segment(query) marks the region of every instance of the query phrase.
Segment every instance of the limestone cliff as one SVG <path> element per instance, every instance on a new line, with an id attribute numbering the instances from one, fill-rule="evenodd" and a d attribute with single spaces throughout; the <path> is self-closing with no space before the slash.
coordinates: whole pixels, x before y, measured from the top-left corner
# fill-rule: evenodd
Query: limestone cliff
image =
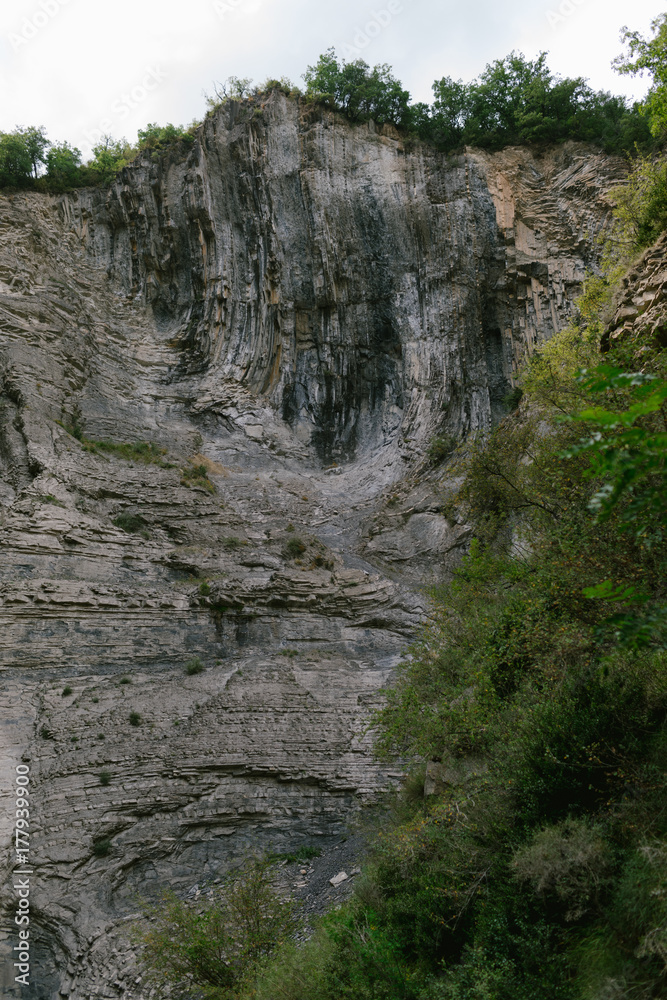
<path id="1" fill-rule="evenodd" d="M 85 190 L 57 198 L 25 193 L 0 197 L 0 658 L 2 666 L 2 834 L 9 842 L 14 810 L 8 795 L 17 762 L 29 762 L 32 782 L 34 985 L 21 996 L 87 998 L 143 995 L 126 930 L 137 897 L 168 883 L 181 891 L 216 877 L 248 850 L 334 842 L 355 810 L 390 778 L 372 759 L 363 720 L 426 610 L 415 584 L 444 575 L 466 546 L 466 526 L 450 525 L 439 512 L 439 472 L 414 474 L 434 433 L 464 436 L 497 420 L 519 359 L 566 321 L 610 209 L 604 194 L 622 175 L 622 164 L 572 144 L 538 155 L 521 149 L 446 157 L 425 146 L 408 149 L 394 129 L 358 125 L 275 94 L 263 104 L 231 102 L 207 119 L 191 149 L 130 164 L 108 190 Z M 10 965 L 3 962 L 3 994 L 12 995 Z M 94 444 L 151 442 L 133 450 Z M 15 941 L 7 919 L 3 959 Z M 11 880 L 6 880 L 3 902 L 12 904 Z M 398 492 L 400 509 L 383 506 Z"/>

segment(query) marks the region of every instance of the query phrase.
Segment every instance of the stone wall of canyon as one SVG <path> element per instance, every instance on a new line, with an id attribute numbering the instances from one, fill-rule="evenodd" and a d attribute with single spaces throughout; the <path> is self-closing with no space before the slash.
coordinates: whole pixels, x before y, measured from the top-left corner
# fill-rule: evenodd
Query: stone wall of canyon
<path id="1" fill-rule="evenodd" d="M 566 322 L 609 213 L 608 190 L 623 177 L 623 164 L 573 144 L 539 154 L 519 149 L 446 157 L 422 145 L 410 149 L 392 128 L 358 125 L 276 94 L 264 102 L 230 102 L 205 121 L 192 148 L 134 162 L 107 190 L 84 190 L 59 197 L 20 193 L 0 196 L 0 649 L 3 747 L 0 819 L 7 876 L 3 879 L 3 991 L 13 996 L 8 955 L 14 943 L 10 842 L 13 808 L 8 794 L 18 762 L 32 768 L 34 983 L 24 998 L 142 997 L 142 987 L 127 930 L 138 898 L 169 884 L 181 893 L 213 880 L 249 851 L 335 844 L 358 809 L 392 779 L 373 759 L 365 722 L 382 686 L 427 612 L 422 585 L 447 575 L 467 545 L 468 529 L 439 513 L 446 468 L 432 469 L 422 458 L 434 433 L 463 437 L 499 419 L 519 360 Z M 152 442 L 151 454 L 99 448 L 95 442 Z M 205 669 L 190 676 L 185 665 L 197 656 Z M 99 840 L 111 841 L 108 856 L 94 853 Z"/>

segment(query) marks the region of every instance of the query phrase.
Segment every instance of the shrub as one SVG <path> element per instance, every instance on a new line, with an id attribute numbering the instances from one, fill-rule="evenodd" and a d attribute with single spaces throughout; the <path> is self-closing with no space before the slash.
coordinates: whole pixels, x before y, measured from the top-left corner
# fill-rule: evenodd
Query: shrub
<path id="1" fill-rule="evenodd" d="M 268 79 L 256 88 L 258 94 L 265 94 L 273 91 L 277 91 L 287 96 L 297 96 L 299 92 L 292 82 L 286 76 L 279 79 Z"/>
<path id="2" fill-rule="evenodd" d="M 111 772 L 104 770 L 99 774 L 99 781 L 102 786 L 108 786 L 111 781 Z"/>
<path id="3" fill-rule="evenodd" d="M 93 852 L 98 857 L 106 857 L 110 852 L 112 844 L 110 839 L 105 838 L 105 839 L 98 840 L 93 843 Z"/>
<path id="4" fill-rule="evenodd" d="M 72 690 L 71 686 L 67 685 L 63 688 L 62 694 L 63 698 L 71 695 L 72 694 Z"/>
<path id="5" fill-rule="evenodd" d="M 564 908 L 566 921 L 579 920 L 591 905 L 599 905 L 602 890 L 608 885 L 613 860 L 604 830 L 592 826 L 585 820 L 568 819 L 556 826 L 546 828 L 537 833 L 530 843 L 515 853 L 511 866 L 516 878 L 529 885 L 535 893 L 541 896 L 549 896 Z"/>
<path id="6" fill-rule="evenodd" d="M 115 177 L 136 155 L 137 150 L 127 143 L 124 139 L 114 140 L 111 136 L 107 135 L 102 138 L 100 143 L 93 147 L 93 158 L 87 164 L 83 172 L 84 183 L 103 185 L 109 184 Z"/>
<path id="7" fill-rule="evenodd" d="M 186 667 L 186 673 L 190 676 L 194 675 L 199 674 L 204 671 L 204 665 L 199 657 L 194 657 L 187 662 Z"/>
<path id="8" fill-rule="evenodd" d="M 164 457 L 167 453 L 167 449 L 158 446 L 151 442 L 115 442 L 107 440 L 94 440 L 86 438 L 83 441 L 84 449 L 90 452 L 108 454 L 133 462 L 138 462 L 144 464 L 154 464 L 162 468 L 173 468 L 173 465 L 164 461 Z"/>
<path id="9" fill-rule="evenodd" d="M 613 189 L 611 194 L 615 201 L 616 215 L 618 222 L 615 236 L 627 252 L 634 253 L 651 245 L 667 227 L 667 163 L 664 158 L 655 158 L 648 156 L 640 156 L 632 166 L 627 182 L 621 187 Z"/>
<path id="10" fill-rule="evenodd" d="M 137 727 L 141 724 L 142 716 L 137 711 L 132 711 L 129 715 L 129 722 L 131 726 Z"/>
<path id="11" fill-rule="evenodd" d="M 208 476 L 208 471 L 206 465 L 202 464 L 192 464 L 181 469 L 181 485 L 187 486 L 191 488 L 200 488 L 211 494 L 216 492 L 215 486 Z"/>
<path id="12" fill-rule="evenodd" d="M 138 147 L 139 151 L 147 150 L 158 151 L 181 145 L 188 147 L 194 143 L 194 136 L 190 130 L 181 126 L 175 126 L 170 123 L 161 127 L 155 123 L 148 123 L 145 128 L 138 130 Z"/>
<path id="13" fill-rule="evenodd" d="M 208 582 L 202 582 L 199 587 L 199 591 L 200 595 L 205 597 L 210 595 L 211 591 L 211 588 Z"/>
<path id="14" fill-rule="evenodd" d="M 230 76 L 222 83 L 213 83 L 214 90 L 213 95 L 205 94 L 205 101 L 210 113 L 232 100 L 242 100 L 250 94 L 252 79 L 248 78 L 241 78 L 234 76 Z"/>
<path id="15" fill-rule="evenodd" d="M 307 550 L 307 545 L 300 538 L 296 537 L 294 538 L 290 538 L 286 543 L 284 547 L 284 554 L 289 558 L 294 559 L 303 554 Z"/>
<path id="16" fill-rule="evenodd" d="M 141 515 L 126 512 L 122 512 L 111 521 L 114 525 L 127 533 L 139 533 L 147 535 L 145 532 L 145 521 Z"/>
<path id="17" fill-rule="evenodd" d="M 131 679 L 130 678 L 125 676 L 121 678 L 119 683 L 122 685 L 127 685 L 132 683 Z"/>
<path id="18" fill-rule="evenodd" d="M 438 465 L 450 456 L 456 448 L 457 442 L 453 436 L 447 435 L 440 435 L 433 438 L 429 445 L 427 452 L 427 457 L 432 465 Z"/>
<path id="19" fill-rule="evenodd" d="M 270 872 L 264 864 L 252 861 L 239 871 L 228 876 L 206 902 L 185 904 L 172 893 L 165 893 L 160 904 L 145 910 L 152 923 L 141 931 L 142 957 L 150 981 L 164 983 L 178 991 L 220 998 L 238 996 L 243 984 L 249 982 L 258 967 L 280 943 L 290 939 L 296 928 L 294 905 L 278 897 L 272 888 Z"/>
<path id="20" fill-rule="evenodd" d="M 331 983 L 331 971 L 336 949 L 332 939 L 321 928 L 304 944 L 298 946 L 292 941 L 285 942 L 276 949 L 271 961 L 261 968 L 252 987 L 241 995 L 241 1000 L 274 1000 L 277 996 L 282 1000 L 337 1000 L 342 994 L 332 994 L 330 986 L 335 990 L 335 984 Z M 359 998 L 372 996 L 368 993 L 359 993 Z"/>
<path id="21" fill-rule="evenodd" d="M 228 536 L 222 539 L 222 544 L 224 548 L 232 551 L 237 549 L 243 545 L 243 543 L 241 539 L 235 536 Z"/>

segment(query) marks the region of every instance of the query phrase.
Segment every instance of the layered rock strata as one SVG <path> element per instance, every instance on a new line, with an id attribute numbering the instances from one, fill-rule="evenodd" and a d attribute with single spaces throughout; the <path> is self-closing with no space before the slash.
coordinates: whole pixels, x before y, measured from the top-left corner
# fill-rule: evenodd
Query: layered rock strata
<path id="1" fill-rule="evenodd" d="M 459 439 L 499 418 L 519 360 L 566 322 L 609 210 L 605 192 L 622 177 L 622 164 L 572 144 L 540 155 L 523 150 L 443 156 L 426 147 L 407 148 L 394 129 L 359 125 L 275 94 L 266 102 L 229 103 L 205 121 L 192 148 L 134 162 L 107 190 L 84 190 L 57 198 L 31 194 L 0 196 L 0 638 L 3 794 L 0 821 L 7 846 L 14 812 L 8 793 L 18 762 L 31 767 L 33 986 L 22 997 L 140 997 L 143 989 L 127 933 L 138 900 L 169 884 L 180 892 L 218 876 L 247 851 L 332 843 L 361 804 L 372 799 L 392 776 L 371 758 L 367 714 L 426 611 L 419 586 L 447 574 L 465 549 L 468 533 L 440 514 L 441 473 L 419 466 L 433 434 Z M 3 994 L 13 996 L 10 964 L 3 962 Z M 4 928 L 4 958 L 15 941 L 11 918 Z M 8 878 L 2 901 L 11 907 L 14 895 Z"/>

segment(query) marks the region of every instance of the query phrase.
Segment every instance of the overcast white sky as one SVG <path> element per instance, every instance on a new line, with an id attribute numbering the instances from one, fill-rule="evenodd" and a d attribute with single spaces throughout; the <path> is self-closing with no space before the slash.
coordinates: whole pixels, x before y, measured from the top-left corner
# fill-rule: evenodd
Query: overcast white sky
<path id="1" fill-rule="evenodd" d="M 551 69 L 563 75 L 585 76 L 595 88 L 641 97 L 647 82 L 619 76 L 610 69 L 610 60 L 620 52 L 619 31 L 623 24 L 646 33 L 653 18 L 667 11 L 667 0 L 481 0 L 338 0 L 334 3 L 309 0 L 4 0 L 0 10 L 0 131 L 27 124 L 45 125 L 51 140 L 70 140 L 87 154 L 100 131 L 134 140 L 137 129 L 150 122 L 185 124 L 204 115 L 203 92 L 232 74 L 257 81 L 285 75 L 300 85 L 302 72 L 331 44 L 350 59 L 360 56 L 372 65 L 387 61 L 415 99 L 430 101 L 432 81 L 445 75 L 471 80 L 491 61 L 519 48 L 530 58 L 547 49 Z"/>

